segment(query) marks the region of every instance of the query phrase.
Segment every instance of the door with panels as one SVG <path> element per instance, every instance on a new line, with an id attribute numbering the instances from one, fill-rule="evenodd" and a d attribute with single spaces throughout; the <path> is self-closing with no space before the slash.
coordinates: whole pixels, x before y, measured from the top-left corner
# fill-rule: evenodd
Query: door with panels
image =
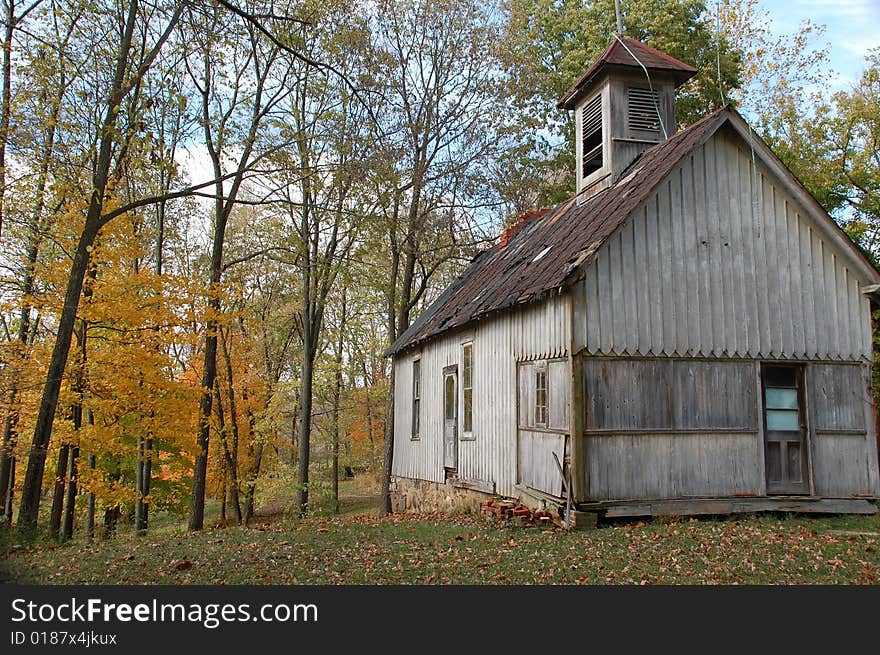
<path id="1" fill-rule="evenodd" d="M 807 424 L 804 399 L 804 366 L 763 364 L 762 369 L 762 385 L 764 414 L 765 462 L 768 494 L 809 494 L 809 459 L 807 449 Z"/>

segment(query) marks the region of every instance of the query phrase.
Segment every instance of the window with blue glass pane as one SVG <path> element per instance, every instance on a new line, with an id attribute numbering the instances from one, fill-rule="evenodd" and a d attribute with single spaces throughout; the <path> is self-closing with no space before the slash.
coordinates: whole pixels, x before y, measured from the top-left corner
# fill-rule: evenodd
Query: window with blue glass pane
<path id="1" fill-rule="evenodd" d="M 797 390 L 792 388 L 779 388 L 767 387 L 765 391 L 765 404 L 768 409 L 789 409 L 798 410 Z"/>
<path id="2" fill-rule="evenodd" d="M 792 411 L 788 410 L 767 410 L 767 430 L 795 431 L 799 429 L 798 413 L 796 410 Z"/>
<path id="3" fill-rule="evenodd" d="M 767 430 L 794 431 L 800 429 L 798 407 L 797 388 L 765 387 L 765 399 Z"/>

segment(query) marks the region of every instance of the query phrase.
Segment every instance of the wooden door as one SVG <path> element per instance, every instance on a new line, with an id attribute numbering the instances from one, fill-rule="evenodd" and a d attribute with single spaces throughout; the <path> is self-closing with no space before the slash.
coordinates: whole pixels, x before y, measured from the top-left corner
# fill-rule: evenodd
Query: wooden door
<path id="1" fill-rule="evenodd" d="M 444 382 L 443 386 L 444 392 L 444 466 L 448 472 L 454 472 L 457 468 L 458 446 L 458 388 L 457 369 L 454 365 L 443 370 Z"/>
<path id="2" fill-rule="evenodd" d="M 809 460 L 807 452 L 807 425 L 804 407 L 804 372 L 801 366 L 762 365 L 765 448 L 765 463 L 768 494 L 809 494 Z"/>

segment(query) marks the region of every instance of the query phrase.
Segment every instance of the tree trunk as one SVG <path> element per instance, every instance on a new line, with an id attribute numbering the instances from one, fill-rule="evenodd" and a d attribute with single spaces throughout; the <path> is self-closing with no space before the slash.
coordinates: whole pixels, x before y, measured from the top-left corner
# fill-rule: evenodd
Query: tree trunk
<path id="1" fill-rule="evenodd" d="M 390 490 L 390 484 L 392 475 L 393 455 L 394 427 L 394 390 L 395 372 L 393 367 L 392 367 L 389 379 L 390 388 L 386 411 L 386 426 L 384 438 L 383 451 L 382 487 L 381 491 L 380 514 L 385 515 L 392 513 L 392 508 Z"/>
<path id="2" fill-rule="evenodd" d="M 106 97 L 106 108 L 101 128 L 98 153 L 92 179 L 92 189 L 84 224 L 73 259 L 58 325 L 56 339 L 48 367 L 23 485 L 18 524 L 24 528 L 35 529 L 37 524 L 41 491 L 48 445 L 51 437 L 52 426 L 75 325 L 77 310 L 92 246 L 102 223 L 103 204 L 110 173 L 116 141 L 116 124 L 125 88 L 125 79 L 136 21 L 139 11 L 139 3 L 135 0 L 130 3 L 115 65 L 114 78 Z"/>
<path id="3" fill-rule="evenodd" d="M 242 387 L 242 396 L 246 409 L 250 434 L 250 443 L 248 447 L 248 453 L 252 456 L 251 465 L 246 474 L 246 486 L 243 522 L 246 527 L 254 513 L 255 491 L 260 470 L 264 447 L 262 439 L 253 444 L 255 438 L 259 439 L 256 427 L 256 418 L 248 405 L 247 386 Z M 269 402 L 273 393 L 271 383 L 266 389 L 266 406 Z M 278 379 L 277 374 L 272 382 L 277 383 Z"/>
<path id="4" fill-rule="evenodd" d="M 394 220 L 389 234 L 391 245 L 391 256 L 390 277 L 386 302 L 386 325 L 389 345 L 394 343 L 396 336 L 397 295 L 401 252 L 396 232 L 399 214 L 399 193 L 395 195 L 394 212 Z M 381 496 L 379 512 L 382 517 L 392 512 L 390 493 L 390 487 L 393 455 L 394 411 L 393 405 L 394 393 L 393 362 L 392 368 L 388 398 L 386 402 L 386 413 L 385 432 L 383 444 L 383 465 L 380 483 L 381 489 Z"/>
<path id="5" fill-rule="evenodd" d="M 221 524 L 225 526 L 227 518 L 227 468 L 224 459 L 221 463 L 221 507 L 220 514 Z"/>
<path id="6" fill-rule="evenodd" d="M 13 522 L 13 510 L 15 470 L 16 462 L 15 458 L 11 456 L 9 464 L 9 471 L 8 486 L 6 492 L 6 502 L 3 510 L 7 521 L 10 526 Z"/>
<path id="7" fill-rule="evenodd" d="M 149 526 L 149 496 L 151 487 L 152 463 L 155 455 L 153 451 L 154 446 L 152 437 L 149 433 L 143 442 L 143 446 L 139 454 L 142 459 L 141 475 L 136 512 L 138 518 L 136 528 L 138 534 L 146 534 Z M 157 230 L 155 246 L 155 263 L 154 272 L 157 277 L 162 276 L 164 257 L 165 215 L 167 202 L 163 200 L 157 205 Z M 168 192 L 173 172 L 169 174 L 166 182 L 164 168 L 160 172 L 160 192 Z"/>
<path id="8" fill-rule="evenodd" d="M 154 454 L 153 439 L 149 436 L 145 439 L 144 446 L 144 458 L 142 476 L 142 486 L 140 498 L 141 506 L 140 519 L 138 523 L 137 528 L 139 534 L 146 534 L 149 526 L 149 496 L 151 487 L 152 465 Z"/>
<path id="9" fill-rule="evenodd" d="M 86 341 L 87 335 L 87 321 L 81 318 L 79 330 L 75 332 L 80 346 L 80 361 L 74 377 L 73 390 L 76 397 L 75 403 L 71 408 L 73 426 L 77 441 L 71 447 L 65 467 L 67 471 L 67 496 L 64 510 L 62 540 L 70 539 L 72 535 L 75 511 L 75 502 L 77 490 L 77 483 L 79 448 L 79 435 L 82 428 L 84 385 L 84 381 L 87 351 Z M 83 294 L 87 299 L 91 299 L 95 272 L 93 267 L 89 273 L 89 278 L 85 283 Z"/>
<path id="10" fill-rule="evenodd" d="M 339 446 L 340 442 L 339 428 L 340 404 L 343 382 L 343 358 L 344 336 L 347 320 L 347 295 L 346 290 L 343 286 L 342 292 L 340 317 L 334 356 L 335 382 L 332 403 L 332 433 L 333 437 L 332 450 L 332 490 L 333 512 L 339 513 Z"/>
<path id="11" fill-rule="evenodd" d="M 298 453 L 298 443 L 299 428 L 298 424 L 300 401 L 299 397 L 295 397 L 294 400 L 293 413 L 291 423 L 290 445 L 291 444 L 289 461 L 291 468 L 296 468 L 298 465 L 297 451 Z"/>
<path id="12" fill-rule="evenodd" d="M 409 319 L 413 304 L 413 283 L 416 260 L 415 255 L 415 248 L 410 242 L 415 238 L 411 235 L 407 240 L 410 245 L 404 260 L 404 274 L 399 295 L 398 306 L 393 306 L 388 316 L 390 343 L 394 342 L 409 326 Z M 394 411 L 395 383 L 395 372 L 392 364 L 389 380 L 389 393 L 386 408 L 386 425 L 383 449 L 384 459 L 383 463 L 380 514 L 385 515 L 392 513 L 390 490 L 393 467 L 393 446 L 395 427 Z M 410 235 L 415 231 L 416 211 L 415 199 L 410 209 Z"/>
<path id="13" fill-rule="evenodd" d="M 238 166 L 235 175 L 229 180 L 227 189 L 222 179 L 223 135 L 219 135 L 216 139 L 212 131 L 211 94 L 214 88 L 212 64 L 209 53 L 205 50 L 204 69 L 204 80 L 201 86 L 201 96 L 202 128 L 204 132 L 204 143 L 208 151 L 215 176 L 214 227 L 210 268 L 209 305 L 210 318 L 206 321 L 206 332 L 199 428 L 197 441 L 200 452 L 196 455 L 189 525 L 189 530 L 201 530 L 203 526 L 209 435 L 209 424 L 212 408 L 212 392 L 216 376 L 217 358 L 217 334 L 219 327 L 216 317 L 221 314 L 221 305 L 219 296 L 226 225 L 250 164 L 260 125 L 268 110 L 264 103 L 263 93 L 274 56 L 257 67 L 254 94 L 251 104 L 251 114 L 246 136 L 237 160 Z M 279 100 L 277 95 L 272 100 L 273 104 Z"/>
<path id="14" fill-rule="evenodd" d="M 2 63 L 2 104 L 0 104 L 0 237 L 1 239 L 4 219 L 4 207 L 6 183 L 6 150 L 9 133 L 11 106 L 11 88 L 12 76 L 11 67 L 13 36 L 16 25 L 15 8 L 15 0 L 8 0 L 4 3 L 6 7 L 4 19 L 5 24 L 4 37 L 2 45 L 3 52 Z"/>
<path id="15" fill-rule="evenodd" d="M 240 483 L 238 471 L 239 427 L 232 364 L 227 342 L 228 330 L 225 334 L 221 329 L 220 344 L 224 362 L 227 381 L 227 398 L 229 405 L 229 413 L 232 436 L 232 444 L 230 449 L 226 440 L 226 431 L 220 432 L 224 437 L 223 445 L 231 480 L 233 499 L 237 522 L 241 524 L 243 519 L 240 501 Z M 219 407 L 219 384 L 217 391 Z"/>
<path id="16" fill-rule="evenodd" d="M 242 524 L 242 514 L 239 496 L 238 479 L 236 469 L 236 463 L 233 458 L 228 446 L 226 423 L 224 416 L 224 409 L 221 398 L 219 385 L 216 385 L 215 392 L 216 406 L 222 450 L 225 463 L 225 471 L 229 477 L 229 493 L 236 519 L 237 524 Z"/>
<path id="17" fill-rule="evenodd" d="M 16 426 L 18 418 L 18 412 L 16 406 L 18 402 L 17 379 L 13 373 L 6 404 L 8 413 L 4 421 L 2 440 L 0 444 L 0 511 L 3 511 L 9 523 L 12 523 L 12 515 L 10 497 L 14 488 L 15 480 L 14 470 L 15 466 L 15 457 L 14 453 L 16 440 Z"/>
<path id="18" fill-rule="evenodd" d="M 243 522 L 246 527 L 254 514 L 255 490 L 262 459 L 264 447 L 264 443 L 260 442 L 255 446 L 252 466 L 248 472 Z"/>
<path id="19" fill-rule="evenodd" d="M 94 540 L 95 528 L 95 521 L 96 499 L 94 492 L 90 491 L 88 495 L 86 522 L 86 534 L 87 542 L 91 544 Z M 89 469 L 93 471 L 96 467 L 96 459 L 95 455 L 90 453 L 87 458 Z"/>
<path id="20" fill-rule="evenodd" d="M 22 489 L 22 494 L 18 520 L 20 526 L 31 529 L 36 528 L 48 445 L 51 437 L 52 425 L 75 326 L 77 310 L 92 246 L 97 234 L 100 211 L 100 207 L 88 210 L 93 223 L 87 222 L 79 241 L 72 265 L 59 322 L 55 344 L 48 367 Z"/>
<path id="21" fill-rule="evenodd" d="M 72 539 L 74 525 L 75 511 L 75 504 L 77 492 L 78 459 L 79 455 L 79 446 L 73 446 L 70 451 L 69 457 L 68 478 L 67 495 L 66 499 L 63 523 L 62 539 L 66 541 Z"/>
<path id="22" fill-rule="evenodd" d="M 138 434 L 136 442 L 135 481 L 136 492 L 135 511 L 135 523 L 136 533 L 140 534 L 141 528 L 143 521 L 143 511 L 144 507 L 142 494 L 144 485 L 143 477 L 144 473 L 144 435 Z"/>
<path id="23" fill-rule="evenodd" d="M 312 388 L 313 384 L 315 352 L 311 344 L 311 326 L 304 326 L 304 339 L 302 360 L 301 381 L 300 410 L 298 453 L 299 460 L 298 467 L 298 477 L 297 504 L 298 512 L 301 517 L 306 515 L 308 507 L 308 495 L 312 401 Z"/>
<path id="24" fill-rule="evenodd" d="M 62 519 L 64 497 L 69 456 L 70 445 L 65 443 L 59 449 L 55 480 L 53 490 L 53 498 L 50 516 L 50 520 L 49 533 L 52 538 L 58 538 Z"/>
<path id="25" fill-rule="evenodd" d="M 216 354 L 217 348 L 216 321 L 210 319 L 207 323 L 208 336 L 206 336 L 203 375 L 201 385 L 203 390 L 199 408 L 199 425 L 197 439 L 198 452 L 195 457 L 194 471 L 189 522 L 189 530 L 196 531 L 203 529 L 209 440 L 210 432 L 210 418 L 212 410 L 212 392 L 216 376 Z M 212 291 L 212 299 L 209 303 L 212 312 L 220 310 L 219 301 L 213 298 L 217 291 Z M 219 266 L 217 266 L 217 276 L 219 279 Z"/>
<path id="26" fill-rule="evenodd" d="M 105 507 L 102 539 L 106 540 L 112 537 L 115 533 L 118 521 L 121 516 L 121 505 L 118 503 Z M 111 482 L 118 482 L 122 479 L 119 459 L 115 460 L 115 467 L 109 477 Z"/>
<path id="27" fill-rule="evenodd" d="M 8 414 L 4 422 L 2 441 L 0 445 L 0 511 L 3 511 L 9 523 L 12 523 L 12 509 L 11 497 L 15 482 L 15 457 L 14 453 L 16 440 L 16 426 L 18 418 L 17 403 L 17 380 L 13 379 L 7 399 Z"/>
<path id="28" fill-rule="evenodd" d="M 366 409 L 367 431 L 369 450 L 370 470 L 373 475 L 375 472 L 376 463 L 375 456 L 375 441 L 373 432 L 372 417 L 372 411 L 373 411 L 370 393 L 370 380 L 368 376 L 366 361 L 366 357 L 361 361 L 364 381 L 365 409 Z"/>
<path id="29" fill-rule="evenodd" d="M 332 433 L 333 437 L 332 450 L 332 501 L 333 505 L 332 510 L 335 513 L 339 513 L 339 446 L 340 442 L 339 435 L 339 414 L 341 389 L 340 372 L 338 374 L 333 397 L 332 418 L 333 424 Z M 341 361 L 338 365 L 341 372 Z"/>
<path id="30" fill-rule="evenodd" d="M 105 508 L 102 539 L 106 540 L 112 538 L 115 533 L 117 524 L 120 514 L 121 509 L 119 505 L 116 505 Z"/>

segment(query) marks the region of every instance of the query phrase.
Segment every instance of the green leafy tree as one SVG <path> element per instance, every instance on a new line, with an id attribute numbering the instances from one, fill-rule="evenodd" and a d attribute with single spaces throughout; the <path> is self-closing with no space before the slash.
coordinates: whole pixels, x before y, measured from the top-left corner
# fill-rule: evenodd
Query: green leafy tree
<path id="1" fill-rule="evenodd" d="M 520 142 L 499 165 L 502 196 L 509 202 L 511 211 L 520 211 L 530 206 L 554 204 L 574 193 L 573 115 L 555 108 L 558 99 L 610 43 L 616 30 L 614 0 L 503 0 L 504 36 L 499 54 L 502 60 L 508 83 L 506 94 L 510 114 L 520 117 Z M 701 0 L 621 0 L 624 34 L 642 41 L 696 67 L 698 74 L 678 91 L 677 116 L 680 125 L 685 126 L 723 105 L 726 99 L 718 89 L 730 90 L 740 87 L 742 59 L 740 50 L 734 47 Z"/>

